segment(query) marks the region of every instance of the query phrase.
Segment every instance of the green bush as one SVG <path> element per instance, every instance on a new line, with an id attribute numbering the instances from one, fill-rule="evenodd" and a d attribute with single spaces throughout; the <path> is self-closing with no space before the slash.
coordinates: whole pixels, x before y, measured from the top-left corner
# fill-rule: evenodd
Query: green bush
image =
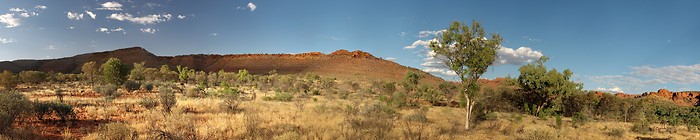
<path id="1" fill-rule="evenodd" d="M 627 131 L 623 129 L 619 128 L 614 128 L 610 130 L 607 134 L 610 136 L 616 137 L 619 138 L 625 137 L 624 136 Z"/>
<path id="2" fill-rule="evenodd" d="M 288 93 L 282 92 L 276 92 L 274 97 L 272 98 L 277 101 L 287 102 L 292 101 L 293 95 Z"/>
<path id="3" fill-rule="evenodd" d="M 558 129 L 562 129 L 562 123 L 563 125 L 561 115 L 557 114 L 555 117 L 556 127 Z"/>
<path id="4" fill-rule="evenodd" d="M 38 71 L 23 71 L 19 73 L 19 76 L 21 80 L 23 83 L 32 84 L 38 84 L 45 81 L 48 76 L 46 73 Z"/>
<path id="5" fill-rule="evenodd" d="M 141 83 L 137 81 L 133 81 L 130 80 L 126 81 L 123 85 L 125 89 L 129 92 L 136 91 L 134 90 L 139 90 L 141 86 Z"/>
<path id="6" fill-rule="evenodd" d="M 159 101 L 162 107 L 164 112 L 171 112 L 171 109 L 177 102 L 175 95 L 172 88 L 166 87 L 160 87 L 159 89 L 159 93 L 158 93 L 160 101 Z"/>
<path id="7" fill-rule="evenodd" d="M 124 83 L 127 79 L 130 72 L 130 68 L 126 65 L 122 63 L 119 59 L 115 58 L 111 58 L 103 64 L 101 65 L 100 70 L 102 70 L 102 72 L 103 80 L 107 83 L 116 85 L 120 85 Z"/>
<path id="8" fill-rule="evenodd" d="M 154 87 L 153 83 L 149 82 L 144 82 L 146 83 L 141 84 L 140 89 L 147 91 L 149 91 L 149 92 L 153 90 L 154 88 Z"/>
<path id="9" fill-rule="evenodd" d="M 5 134 L 12 125 L 16 118 L 29 113 L 27 110 L 31 110 L 31 102 L 27 99 L 25 95 L 18 92 L 13 91 L 0 92 L 0 134 Z"/>
<path id="10" fill-rule="evenodd" d="M 571 117 L 572 121 L 572 124 L 573 126 L 577 126 L 582 125 L 588 122 L 589 120 L 589 116 L 582 112 L 578 112 L 576 113 Z"/>
<path id="11" fill-rule="evenodd" d="M 96 92 L 100 94 L 106 98 L 104 99 L 111 100 L 118 98 L 121 95 L 121 93 L 117 92 L 117 86 L 112 84 L 107 84 L 109 85 L 102 85 L 94 86 L 93 89 Z"/>
<path id="12" fill-rule="evenodd" d="M 139 102 L 140 105 L 149 110 L 156 107 L 157 105 L 158 107 L 158 101 L 155 100 L 151 98 L 142 98 Z"/>
<path id="13" fill-rule="evenodd" d="M 652 131 L 651 130 L 649 122 L 645 121 L 641 121 L 641 122 L 634 123 L 631 129 L 631 131 L 638 133 L 645 134 L 647 134 Z"/>
<path id="14" fill-rule="evenodd" d="M 4 70 L 0 76 L 0 86 L 4 87 L 6 90 L 10 89 L 14 89 L 19 82 L 19 80 L 16 75 L 15 75 L 11 72 L 7 70 Z"/>

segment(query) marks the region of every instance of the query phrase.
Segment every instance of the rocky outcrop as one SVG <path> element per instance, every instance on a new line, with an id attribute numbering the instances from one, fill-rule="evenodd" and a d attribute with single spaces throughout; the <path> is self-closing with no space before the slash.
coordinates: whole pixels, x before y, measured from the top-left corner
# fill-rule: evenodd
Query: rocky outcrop
<path id="1" fill-rule="evenodd" d="M 646 92 L 641 95 L 642 97 L 647 96 L 655 96 L 659 97 L 663 99 L 668 99 L 674 102 L 675 104 L 685 106 L 693 106 L 697 105 L 699 100 L 698 99 L 700 95 L 700 92 L 672 92 L 666 89 L 660 89 L 656 92 Z"/>

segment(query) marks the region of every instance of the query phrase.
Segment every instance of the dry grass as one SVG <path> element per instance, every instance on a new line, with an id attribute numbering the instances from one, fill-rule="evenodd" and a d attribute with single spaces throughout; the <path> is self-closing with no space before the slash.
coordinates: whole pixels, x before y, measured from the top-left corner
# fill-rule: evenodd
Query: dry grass
<path id="1" fill-rule="evenodd" d="M 163 113 L 161 106 L 150 110 L 138 105 L 142 98 L 156 98 L 157 93 L 137 92 L 127 93 L 109 103 L 105 103 L 102 97 L 92 95 L 90 86 L 56 85 L 66 90 L 65 102 L 74 105 L 79 121 L 105 121 L 94 125 L 116 122 L 124 123 L 142 139 L 166 138 L 199 139 L 350 139 L 343 134 L 351 129 L 342 125 L 349 118 L 353 108 L 360 110 L 378 102 L 375 98 L 364 96 L 353 96 L 347 99 L 340 99 L 330 95 L 305 98 L 294 98 L 292 102 L 263 101 L 261 97 L 274 95 L 273 91 L 260 91 L 249 87 L 239 88 L 245 93 L 257 93 L 258 99 L 250 101 L 241 101 L 239 112 L 229 112 L 222 109 L 221 104 L 224 99 L 218 97 L 190 98 L 177 93 L 177 103 L 173 108 L 171 113 Z M 571 118 L 563 118 L 563 126 L 561 130 L 554 128 L 555 122 L 554 118 L 542 120 L 532 116 L 504 113 L 497 113 L 498 119 L 480 122 L 470 131 L 464 131 L 463 109 L 447 107 L 428 107 L 425 113 L 428 122 L 421 129 L 421 135 L 428 139 L 565 139 L 634 139 L 639 137 L 685 139 L 700 139 L 700 133 L 690 131 L 684 126 L 676 126 L 652 125 L 653 131 L 649 134 L 639 134 L 630 131 L 632 123 L 592 121 L 577 128 L 571 127 Z M 49 127 L 44 124 L 34 124 L 39 128 L 35 132 L 41 134 L 54 135 L 65 138 L 98 139 L 95 129 L 67 127 Z M 384 119 L 392 120 L 395 128 L 387 133 L 385 139 L 414 139 L 405 135 L 407 121 L 404 117 L 415 113 L 417 109 L 396 109 L 398 116 Z M 31 100 L 50 101 L 58 101 L 52 94 L 52 87 L 40 87 L 34 90 L 29 90 L 24 92 Z M 244 94 L 242 98 L 249 98 L 250 94 Z M 368 136 L 363 138 L 373 138 Z"/>

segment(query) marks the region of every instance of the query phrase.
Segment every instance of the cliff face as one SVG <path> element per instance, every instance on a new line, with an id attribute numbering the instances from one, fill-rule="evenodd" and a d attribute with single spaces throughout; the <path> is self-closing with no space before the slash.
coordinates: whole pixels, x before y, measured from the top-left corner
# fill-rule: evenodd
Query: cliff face
<path id="1" fill-rule="evenodd" d="M 656 92 L 646 92 L 641 95 L 642 97 L 645 96 L 656 96 L 660 97 L 664 99 L 668 99 L 674 102 L 675 104 L 683 106 L 693 106 L 697 105 L 699 100 L 698 99 L 700 95 L 700 92 L 672 92 L 666 89 L 661 89 Z"/>
<path id="2" fill-rule="evenodd" d="M 127 64 L 145 62 L 147 67 L 158 67 L 166 64 L 172 67 L 179 65 L 202 71 L 213 72 L 221 70 L 228 71 L 237 71 L 244 68 L 254 74 L 264 74 L 275 69 L 280 74 L 315 73 L 324 76 L 347 79 L 400 81 L 408 71 L 413 71 L 427 76 L 421 81 L 434 84 L 444 81 L 445 80 L 416 69 L 400 65 L 394 62 L 381 59 L 375 57 L 369 53 L 357 50 L 352 52 L 345 50 L 339 50 L 330 54 L 325 54 L 318 52 L 313 52 L 297 54 L 236 54 L 218 55 L 204 54 L 173 56 L 157 56 L 140 47 L 132 47 L 110 51 L 85 54 L 65 58 L 45 60 L 21 60 L 0 62 L 0 70 L 9 70 L 15 72 L 29 70 L 48 71 L 67 73 L 80 73 L 81 65 L 87 62 L 94 61 L 100 64 L 113 57 L 118 59 Z"/>

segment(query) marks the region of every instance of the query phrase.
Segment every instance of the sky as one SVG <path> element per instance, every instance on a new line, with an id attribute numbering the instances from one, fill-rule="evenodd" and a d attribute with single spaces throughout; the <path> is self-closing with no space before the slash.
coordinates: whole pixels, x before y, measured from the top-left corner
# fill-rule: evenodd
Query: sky
<path id="1" fill-rule="evenodd" d="M 41 0 L 2 0 L 0 4 L 0 61 L 24 59 L 48 59 L 74 56 L 80 54 L 136 46 L 140 46 L 157 55 L 166 56 L 192 54 L 290 53 L 317 52 L 329 53 L 339 49 L 367 51 L 378 57 L 429 72 L 448 80 L 456 80 L 453 74 L 440 65 L 441 61 L 425 45 L 455 20 L 469 25 L 473 21 L 481 22 L 486 32 L 499 34 L 504 38 L 496 62 L 482 78 L 515 77 L 519 75 L 518 68 L 543 56 L 551 58 L 545 66 L 562 71 L 567 68 L 574 72 L 573 80 L 584 84 L 584 89 L 639 94 L 664 88 L 674 91 L 700 91 L 700 13 L 700 1 L 682 0 L 659 1 L 655 0 L 587 0 L 583 1 L 461 0 L 357 0 L 353 1 L 331 0 L 215 0 L 197 1 L 175 0 L 154 1 L 142 0 L 101 0 L 67 1 Z"/>

